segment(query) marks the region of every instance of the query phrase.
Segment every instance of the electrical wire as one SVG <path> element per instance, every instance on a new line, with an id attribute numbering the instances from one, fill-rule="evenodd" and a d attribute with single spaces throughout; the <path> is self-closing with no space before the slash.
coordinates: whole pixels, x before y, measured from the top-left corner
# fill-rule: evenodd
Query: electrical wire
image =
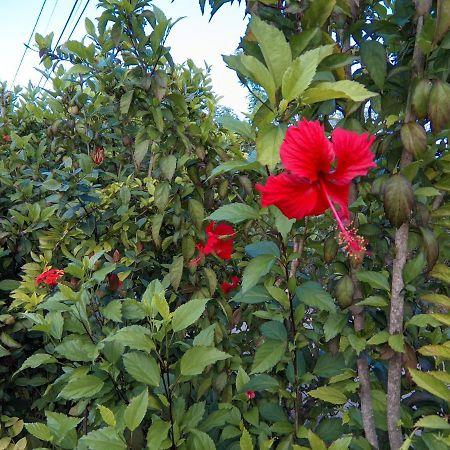
<path id="1" fill-rule="evenodd" d="M 90 2 L 90 0 L 87 0 L 78 18 L 67 39 L 68 40 L 70 40 L 71 37 L 79 23 L 88 6 Z"/>
<path id="2" fill-rule="evenodd" d="M 50 23 L 51 22 L 54 15 L 54 13 L 59 2 L 59 0 L 55 0 L 55 3 L 52 10 L 46 25 L 44 32 L 44 34 L 46 33 L 49 27 Z"/>
<path id="3" fill-rule="evenodd" d="M 77 5 L 80 0 L 75 0 L 69 15 L 55 45 L 53 50 L 56 50 L 67 27 L 71 19 Z M 43 73 L 38 84 L 38 88 L 39 88 L 44 77 Z M 47 82 L 48 77 L 44 84 L 44 87 Z M 52 71 L 53 72 L 54 68 Z"/>
<path id="4" fill-rule="evenodd" d="M 14 85 L 16 79 L 23 62 L 26 54 L 29 48 L 30 43 L 32 38 L 33 38 L 36 28 L 41 16 L 47 1 L 48 0 L 44 0 L 37 18 L 34 25 L 27 43 L 25 47 L 25 49 L 18 66 L 13 79 L 12 85 Z"/>

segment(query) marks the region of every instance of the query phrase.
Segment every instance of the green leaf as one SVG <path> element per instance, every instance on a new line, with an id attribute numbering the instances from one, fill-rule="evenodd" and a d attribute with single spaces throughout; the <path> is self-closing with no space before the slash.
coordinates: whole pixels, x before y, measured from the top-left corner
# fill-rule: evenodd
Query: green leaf
<path id="1" fill-rule="evenodd" d="M 414 424 L 414 428 L 424 428 L 439 429 L 448 430 L 450 429 L 450 425 L 447 420 L 439 416 L 435 415 L 429 415 L 421 418 Z"/>
<path id="2" fill-rule="evenodd" d="M 144 418 L 147 411 L 148 403 L 148 392 L 147 387 L 141 394 L 133 398 L 127 406 L 124 413 L 124 421 L 126 426 L 129 430 L 134 431 L 141 423 Z"/>
<path id="3" fill-rule="evenodd" d="M 220 351 L 213 347 L 205 347 L 197 346 L 189 349 L 181 358 L 181 374 L 185 376 L 200 375 L 206 367 L 218 361 L 227 359 L 232 356 L 224 352 Z"/>
<path id="4" fill-rule="evenodd" d="M 170 428 L 170 423 L 165 422 L 161 420 L 154 420 L 147 433 L 147 450 L 159 450 L 162 448 L 162 444 L 166 439 L 168 435 Z"/>
<path id="5" fill-rule="evenodd" d="M 270 103 L 273 104 L 275 103 L 275 98 L 276 88 L 275 83 L 273 77 L 265 65 L 261 63 L 258 59 L 253 56 L 249 55 L 239 55 L 242 64 L 246 71 L 246 73 L 250 79 L 261 86 L 266 92 Z"/>
<path id="6" fill-rule="evenodd" d="M 230 203 L 232 204 L 227 204 L 220 207 L 211 214 L 207 219 L 214 221 L 226 221 L 235 224 L 248 220 L 255 219 L 259 219 L 259 211 L 248 205 L 241 203 Z"/>
<path id="7" fill-rule="evenodd" d="M 321 377 L 329 378 L 341 374 L 346 368 L 346 364 L 343 355 L 340 353 L 333 355 L 330 353 L 325 353 L 319 357 L 317 361 L 313 370 L 313 373 Z"/>
<path id="8" fill-rule="evenodd" d="M 254 140 L 255 138 L 255 134 L 249 122 L 239 120 L 239 119 L 226 115 L 217 118 L 217 122 L 221 124 L 225 128 L 241 136 Z"/>
<path id="9" fill-rule="evenodd" d="M 259 374 L 250 378 L 250 380 L 239 389 L 239 392 L 245 392 L 249 390 L 260 391 L 272 389 L 278 389 L 279 385 L 278 381 L 272 377 L 266 374 Z"/>
<path id="10" fill-rule="evenodd" d="M 347 398 L 342 392 L 342 390 L 335 388 L 331 387 L 327 387 L 323 386 L 325 387 L 320 387 L 316 389 L 309 391 L 308 394 L 313 397 L 337 405 L 344 404 L 347 402 Z"/>
<path id="11" fill-rule="evenodd" d="M 387 299 L 381 296 L 370 296 L 356 304 L 359 306 L 381 307 L 385 307 L 389 304 Z"/>
<path id="12" fill-rule="evenodd" d="M 197 430 L 193 429 L 190 435 L 188 440 L 188 444 L 187 448 L 191 449 L 200 450 L 215 450 L 216 446 L 214 442 L 208 434 L 204 432 Z"/>
<path id="13" fill-rule="evenodd" d="M 440 357 L 438 358 L 450 359 L 450 346 L 442 345 L 427 345 L 422 347 L 418 350 L 420 354 L 427 356 Z"/>
<path id="14" fill-rule="evenodd" d="M 122 304 L 121 300 L 113 300 L 104 307 L 102 307 L 102 313 L 105 318 L 112 321 L 117 322 L 121 322 L 122 320 Z"/>
<path id="15" fill-rule="evenodd" d="M 242 294 L 248 291 L 256 285 L 263 276 L 270 272 L 276 260 L 276 257 L 272 255 L 261 255 L 252 259 L 245 268 L 244 271 L 242 281 Z"/>
<path id="16" fill-rule="evenodd" d="M 192 405 L 184 415 L 180 427 L 188 431 L 192 429 L 197 427 L 197 426 L 201 421 L 205 413 L 205 408 L 206 402 L 201 402 Z"/>
<path id="17" fill-rule="evenodd" d="M 16 289 L 20 286 L 20 282 L 16 280 L 10 280 L 7 279 L 0 281 L 0 290 L 5 291 L 11 291 Z"/>
<path id="18" fill-rule="evenodd" d="M 275 82 L 275 87 L 277 88 L 281 86 L 284 73 L 291 63 L 292 59 L 292 56 L 290 47 L 284 36 L 283 32 L 277 28 L 263 21 L 256 16 L 253 16 L 250 23 L 250 28 L 257 40 L 267 66 Z"/>
<path id="19" fill-rule="evenodd" d="M 360 51 L 362 63 L 364 64 L 374 82 L 379 89 L 382 90 L 384 86 L 384 82 L 387 74 L 387 59 L 385 47 L 380 42 L 373 40 L 362 40 L 360 47 Z"/>
<path id="20" fill-rule="evenodd" d="M 325 341 L 328 342 L 340 333 L 344 328 L 347 323 L 347 316 L 343 314 L 339 313 L 330 313 L 324 325 L 324 329 Z"/>
<path id="21" fill-rule="evenodd" d="M 65 387 L 60 391 L 59 397 L 66 398 L 64 399 L 72 400 L 84 398 L 92 398 L 96 394 L 103 388 L 104 382 L 96 376 L 90 375 L 86 375 L 79 378 L 75 378 L 71 379 Z"/>
<path id="22" fill-rule="evenodd" d="M 170 282 L 175 291 L 177 291 L 179 287 L 179 285 L 181 281 L 183 271 L 184 263 L 184 259 L 182 255 L 176 257 L 174 257 L 171 265 L 169 274 Z"/>
<path id="23" fill-rule="evenodd" d="M 433 268 L 429 274 L 429 276 L 442 281 L 448 284 L 450 284 L 450 268 L 448 267 L 444 264 L 436 264 Z"/>
<path id="24" fill-rule="evenodd" d="M 335 82 L 320 82 L 305 91 L 301 101 L 305 104 L 310 104 L 338 98 L 343 98 L 357 102 L 361 102 L 370 98 L 379 95 L 368 90 L 361 84 L 357 82 L 348 80 L 342 80 Z"/>
<path id="25" fill-rule="evenodd" d="M 357 355 L 359 355 L 366 347 L 366 340 L 364 337 L 360 337 L 353 333 L 350 333 L 347 337 L 348 340 L 352 348 L 356 351 Z"/>
<path id="26" fill-rule="evenodd" d="M 99 282 L 100 282 L 104 281 L 105 277 L 117 268 L 115 263 L 110 263 L 108 262 L 103 265 L 99 270 L 95 271 L 93 275 L 92 276 L 93 279 Z"/>
<path id="27" fill-rule="evenodd" d="M 53 437 L 49 428 L 45 424 L 41 423 L 26 423 L 25 426 L 26 430 L 31 434 L 41 440 L 44 441 L 52 442 L 53 438 Z"/>
<path id="28" fill-rule="evenodd" d="M 388 279 L 386 275 L 380 272 L 368 271 L 360 271 L 356 273 L 357 279 L 361 282 L 368 283 L 372 288 L 385 290 L 389 292 L 390 288 Z"/>
<path id="29" fill-rule="evenodd" d="M 98 405 L 98 408 L 100 412 L 102 418 L 104 422 L 108 425 L 112 427 L 116 427 L 116 420 L 113 412 L 108 408 L 102 405 Z"/>
<path id="30" fill-rule="evenodd" d="M 160 385 L 160 369 L 156 361 L 153 357 L 142 352 L 131 352 L 123 355 L 123 360 L 126 371 L 137 381 L 156 387 Z"/>
<path id="31" fill-rule="evenodd" d="M 403 334 L 394 334 L 389 337 L 388 342 L 389 346 L 394 350 L 397 352 L 403 353 L 404 351 L 404 339 Z"/>
<path id="32" fill-rule="evenodd" d="M 391 335 L 386 331 L 384 330 L 377 333 L 368 340 L 367 343 L 369 345 L 378 345 L 382 343 L 388 342 L 389 339 Z"/>
<path id="33" fill-rule="evenodd" d="M 120 113 L 126 115 L 128 112 L 133 98 L 134 90 L 130 90 L 121 96 L 120 103 Z"/>
<path id="34" fill-rule="evenodd" d="M 325 450 L 328 448 L 327 447 L 322 439 L 317 435 L 310 430 L 308 430 L 308 434 L 307 434 L 310 445 L 312 450 Z"/>
<path id="35" fill-rule="evenodd" d="M 272 255 L 276 257 L 280 257 L 280 250 L 278 246 L 274 242 L 270 241 L 260 241 L 247 245 L 245 248 L 245 252 L 252 258 L 262 255 Z"/>
<path id="36" fill-rule="evenodd" d="M 280 160 L 279 150 L 285 136 L 286 128 L 284 125 L 274 125 L 270 123 L 259 130 L 256 140 L 256 145 L 257 159 L 261 164 L 266 165 L 272 169 Z"/>
<path id="37" fill-rule="evenodd" d="M 421 274 L 422 274 L 425 268 L 426 264 L 426 260 L 424 254 L 420 251 L 415 258 L 408 260 L 404 268 L 403 275 L 404 280 L 405 284 L 408 284 Z"/>
<path id="38" fill-rule="evenodd" d="M 286 328 L 282 322 L 274 321 L 269 321 L 264 323 L 261 327 L 261 331 L 262 335 L 269 339 L 281 341 L 286 343 L 288 335 Z"/>
<path id="39" fill-rule="evenodd" d="M 193 345 L 196 346 L 213 346 L 214 344 L 215 328 L 216 330 L 217 323 L 213 323 L 213 324 L 209 326 L 203 330 L 194 338 Z"/>
<path id="40" fill-rule="evenodd" d="M 295 99 L 298 99 L 309 86 L 315 76 L 317 68 L 320 63 L 324 58 L 333 53 L 334 44 L 325 46 L 321 46 L 306 52 L 294 60 L 283 75 L 282 86 L 282 92 L 284 99 L 288 102 Z"/>
<path id="41" fill-rule="evenodd" d="M 250 381 L 250 377 L 249 376 L 244 369 L 240 366 L 239 365 L 238 371 L 236 377 L 236 390 L 241 393 L 243 386 L 244 386 Z"/>
<path id="42" fill-rule="evenodd" d="M 124 450 L 128 448 L 128 447 L 123 437 L 119 436 L 116 430 L 110 427 L 107 427 L 92 431 L 80 439 L 80 443 L 85 444 L 89 449 L 96 450 Z"/>
<path id="43" fill-rule="evenodd" d="M 177 163 L 177 159 L 175 155 L 169 155 L 162 157 L 159 162 L 159 164 L 162 173 L 165 178 L 170 181 L 172 179 L 175 172 Z"/>
<path id="44" fill-rule="evenodd" d="M 352 440 L 352 436 L 346 436 L 348 437 L 343 437 L 336 440 L 330 445 L 329 450 L 348 450 L 351 442 Z"/>
<path id="45" fill-rule="evenodd" d="M 269 339 L 258 347 L 255 354 L 251 370 L 251 374 L 259 373 L 268 371 L 274 367 L 283 357 L 285 353 L 286 347 L 286 341 Z"/>
<path id="46" fill-rule="evenodd" d="M 40 354 L 35 354 L 27 358 L 22 364 L 20 368 L 16 371 L 14 375 L 28 368 L 36 368 L 44 364 L 54 363 L 58 361 L 52 356 L 48 354 L 42 353 L 38 353 Z"/>
<path id="47" fill-rule="evenodd" d="M 408 369 L 411 375 L 414 382 L 421 388 L 440 398 L 450 402 L 450 392 L 446 384 L 439 380 L 434 377 L 428 373 L 424 372 L 414 369 Z"/>
<path id="48" fill-rule="evenodd" d="M 150 330 L 142 326 L 138 325 L 133 325 L 119 329 L 115 334 L 112 334 L 103 341 L 119 341 L 122 345 L 127 346 L 131 349 L 136 350 L 150 351 L 154 349 L 155 345 L 148 335 L 150 334 Z"/>
<path id="49" fill-rule="evenodd" d="M 150 140 L 144 140 L 140 141 L 137 141 L 135 145 L 134 155 L 134 160 L 136 167 L 139 167 L 146 155 L 148 151 Z"/>
<path id="50" fill-rule="evenodd" d="M 315 28 L 318 27 L 322 27 L 332 12 L 336 3 L 336 0 L 314 0 L 309 3 L 308 9 L 305 12 L 302 18 L 302 27 L 305 29 Z"/>
<path id="51" fill-rule="evenodd" d="M 326 311 L 333 313 L 336 311 L 336 306 L 333 299 L 328 292 L 322 289 L 321 285 L 315 282 L 308 281 L 297 288 L 296 293 L 299 301 L 311 307 Z"/>
<path id="52" fill-rule="evenodd" d="M 265 287 L 261 285 L 259 285 L 252 288 L 245 292 L 240 291 L 230 300 L 238 303 L 249 304 L 257 304 L 267 302 L 272 300 L 272 298 Z"/>
<path id="53" fill-rule="evenodd" d="M 47 418 L 47 425 L 51 432 L 58 442 L 64 439 L 64 438 L 71 430 L 75 429 L 82 420 L 82 418 L 78 418 L 66 416 L 65 414 L 47 411 L 44 412 Z"/>
<path id="54" fill-rule="evenodd" d="M 445 308 L 450 309 L 450 297 L 440 294 L 424 294 L 420 296 L 421 299 L 428 302 L 442 306 Z"/>
<path id="55" fill-rule="evenodd" d="M 252 450 L 254 449 L 252 440 L 250 434 L 244 426 L 242 433 L 239 443 L 240 441 L 240 449 L 243 450 Z"/>
<path id="56" fill-rule="evenodd" d="M 178 307 L 173 314 L 172 321 L 172 328 L 174 332 L 180 331 L 186 328 L 196 322 L 204 312 L 207 303 L 210 299 L 194 299 Z"/>

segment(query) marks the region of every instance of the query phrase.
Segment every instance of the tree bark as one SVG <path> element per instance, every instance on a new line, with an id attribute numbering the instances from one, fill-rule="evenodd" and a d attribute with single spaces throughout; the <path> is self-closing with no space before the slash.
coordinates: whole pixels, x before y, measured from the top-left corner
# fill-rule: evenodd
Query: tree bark
<path id="1" fill-rule="evenodd" d="M 394 335 L 403 333 L 404 294 L 404 290 L 403 270 L 407 261 L 408 247 L 409 221 L 399 227 L 395 233 L 395 257 L 393 261 L 391 289 L 391 299 L 389 321 L 389 334 Z M 403 437 L 400 422 L 401 388 L 402 366 L 402 353 L 395 352 L 389 362 L 388 373 L 387 400 L 387 422 L 389 441 L 391 450 L 396 450 L 400 448 L 403 442 Z M 424 56 L 418 44 L 418 38 L 422 29 L 424 20 L 423 15 L 418 17 L 416 28 L 416 37 L 412 60 L 412 80 L 423 73 L 424 61 Z M 405 117 L 405 122 L 414 122 L 416 118 L 411 108 L 410 100 L 412 87 L 412 81 L 411 83 Z M 400 164 L 400 169 L 405 167 L 412 162 L 412 156 L 403 148 Z"/>

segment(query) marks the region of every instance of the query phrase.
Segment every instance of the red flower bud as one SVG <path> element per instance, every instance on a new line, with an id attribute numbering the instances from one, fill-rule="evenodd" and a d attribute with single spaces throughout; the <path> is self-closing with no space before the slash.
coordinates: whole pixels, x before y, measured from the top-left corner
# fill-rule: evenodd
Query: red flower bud
<path id="1" fill-rule="evenodd" d="M 96 165 L 100 165 L 104 161 L 105 153 L 104 148 L 101 146 L 96 146 L 94 150 L 92 151 L 90 155 L 92 160 Z"/>
<path id="2" fill-rule="evenodd" d="M 12 139 L 10 135 L 4 135 L 2 139 L 3 139 L 4 142 L 8 142 L 8 143 L 12 141 Z"/>
<path id="3" fill-rule="evenodd" d="M 251 390 L 249 390 L 246 392 L 246 396 L 248 400 L 250 400 L 254 399 L 256 395 L 255 391 Z"/>

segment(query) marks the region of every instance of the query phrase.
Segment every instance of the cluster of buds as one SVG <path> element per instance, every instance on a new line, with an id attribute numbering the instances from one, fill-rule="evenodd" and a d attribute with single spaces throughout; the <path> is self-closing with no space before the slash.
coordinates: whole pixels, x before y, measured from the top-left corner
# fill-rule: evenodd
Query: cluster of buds
<path id="1" fill-rule="evenodd" d="M 104 147 L 100 146 L 95 146 L 94 150 L 92 151 L 90 155 L 92 160 L 96 165 L 101 165 L 104 160 L 105 156 L 105 152 Z"/>

